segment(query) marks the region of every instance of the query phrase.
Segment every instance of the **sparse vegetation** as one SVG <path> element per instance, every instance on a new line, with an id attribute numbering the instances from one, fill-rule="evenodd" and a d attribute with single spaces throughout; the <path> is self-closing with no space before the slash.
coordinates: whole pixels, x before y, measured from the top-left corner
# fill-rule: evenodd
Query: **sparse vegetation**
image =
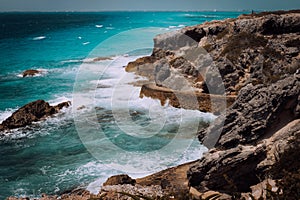
<path id="1" fill-rule="evenodd" d="M 269 47 L 265 47 L 261 52 L 263 56 L 267 59 L 268 58 L 272 58 L 278 60 L 283 60 L 284 58 L 284 56 L 279 52 L 274 49 Z"/>
<path id="2" fill-rule="evenodd" d="M 230 30 L 226 29 L 224 30 L 218 34 L 217 33 L 217 37 L 216 37 L 218 40 L 221 39 L 226 36 L 229 32 L 229 31 Z"/>
<path id="3" fill-rule="evenodd" d="M 283 154 L 279 155 L 280 159 L 273 167 L 272 172 L 274 179 L 278 179 L 277 184 L 279 188 L 282 192 L 277 194 L 279 200 L 281 200 L 300 199 L 300 160 L 298 159 L 299 155 L 300 147 L 300 136 L 299 134 L 295 136 L 295 140 L 289 142 L 289 150 L 285 151 Z"/>
<path id="4" fill-rule="evenodd" d="M 204 46 L 203 47 L 207 52 L 211 52 L 213 49 L 213 45 L 209 44 L 207 44 Z"/>
<path id="5" fill-rule="evenodd" d="M 238 59 L 242 51 L 248 48 L 251 48 L 264 47 L 267 45 L 268 41 L 264 37 L 249 33 L 245 32 L 242 32 L 238 34 L 230 37 L 229 36 L 228 42 L 223 51 L 221 54 L 221 56 L 226 56 L 231 62 L 235 63 Z"/>
<path id="6" fill-rule="evenodd" d="M 298 47 L 299 49 L 300 45 L 300 39 L 298 38 L 296 39 L 295 39 L 287 41 L 285 45 L 288 47 Z"/>

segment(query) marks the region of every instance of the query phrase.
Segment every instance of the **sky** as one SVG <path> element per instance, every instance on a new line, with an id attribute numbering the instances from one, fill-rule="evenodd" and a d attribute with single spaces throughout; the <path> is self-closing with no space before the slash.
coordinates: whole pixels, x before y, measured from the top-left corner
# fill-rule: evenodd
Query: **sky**
<path id="1" fill-rule="evenodd" d="M 7 11 L 103 11 L 126 10 L 139 10 L 143 11 L 164 10 L 170 10 L 168 11 L 177 10 L 187 11 L 198 10 L 222 10 L 226 11 L 249 10 L 277 10 L 300 9 L 300 0 L 0 0 L 0 12 Z"/>

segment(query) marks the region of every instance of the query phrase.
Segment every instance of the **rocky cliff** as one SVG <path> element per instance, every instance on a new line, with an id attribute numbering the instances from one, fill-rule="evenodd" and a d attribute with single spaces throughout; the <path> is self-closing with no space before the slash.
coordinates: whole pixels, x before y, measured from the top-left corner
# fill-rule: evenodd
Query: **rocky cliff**
<path id="1" fill-rule="evenodd" d="M 253 191 L 254 198 L 266 198 L 266 193 L 263 189 L 259 194 L 255 194 L 259 184 L 265 184 L 259 188 L 267 187 L 272 178 L 276 180 L 271 189 L 283 183 L 287 184 L 286 173 L 278 173 L 278 169 L 286 170 L 294 184 L 299 182 L 299 172 L 282 165 L 284 159 L 288 159 L 291 165 L 299 166 L 299 162 L 295 154 L 299 148 L 298 142 L 300 131 L 299 111 L 300 105 L 300 11 L 282 11 L 278 12 L 254 14 L 241 16 L 236 19 L 209 22 L 204 24 L 185 28 L 176 32 L 160 35 L 155 38 L 155 47 L 152 55 L 129 64 L 127 68 L 154 81 L 162 93 L 166 91 L 165 87 L 175 91 L 182 90 L 164 83 L 174 73 L 180 74 L 200 95 L 238 96 L 233 104 L 227 104 L 227 109 L 207 128 L 200 131 L 198 136 L 200 141 L 212 150 L 207 153 L 187 171 L 189 186 L 203 193 L 212 190 L 231 195 Z M 165 101 L 170 97 L 169 91 L 158 95 L 157 90 L 153 92 L 151 87 L 145 91 L 145 86 L 141 93 Z M 289 198 L 300 197 L 299 188 L 293 191 L 281 191 L 286 196 L 295 195 Z M 195 52 L 191 56 L 197 56 L 196 60 L 188 56 L 190 50 Z M 212 111 L 208 105 L 201 110 Z"/>

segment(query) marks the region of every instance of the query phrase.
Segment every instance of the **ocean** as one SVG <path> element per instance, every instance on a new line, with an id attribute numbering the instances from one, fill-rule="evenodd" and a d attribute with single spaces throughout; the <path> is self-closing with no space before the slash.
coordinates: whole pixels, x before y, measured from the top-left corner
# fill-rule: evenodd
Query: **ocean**
<path id="1" fill-rule="evenodd" d="M 72 101 L 72 107 L 63 109 L 59 114 L 27 127 L 14 130 L 0 137 L 0 200 L 11 195 L 36 197 L 42 193 L 57 194 L 82 186 L 93 192 L 97 192 L 104 181 L 111 175 L 126 173 L 133 177 L 140 177 L 173 166 L 200 158 L 207 149 L 198 143 L 195 137 L 199 123 L 212 121 L 216 117 L 210 113 L 173 108 L 167 105 L 161 106 L 159 101 L 148 98 L 139 98 L 140 88 L 130 83 L 144 79 L 125 72 L 124 67 L 128 62 L 152 53 L 153 37 L 158 34 L 209 21 L 236 17 L 243 12 L 108 12 L 82 13 L 71 12 L 67 13 L 0 13 L 0 123 L 20 107 L 32 101 L 43 99 L 53 105 L 65 101 Z M 39 69 L 42 73 L 36 76 L 23 78 L 21 73 L 27 69 Z M 100 57 L 105 59 L 93 60 Z"/>

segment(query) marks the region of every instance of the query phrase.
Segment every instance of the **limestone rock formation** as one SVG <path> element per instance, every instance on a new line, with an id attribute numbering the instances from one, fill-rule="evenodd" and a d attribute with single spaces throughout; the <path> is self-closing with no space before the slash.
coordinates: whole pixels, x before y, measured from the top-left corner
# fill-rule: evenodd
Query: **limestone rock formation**
<path id="1" fill-rule="evenodd" d="M 283 178 L 272 173 L 273 167 L 282 159 L 281 155 L 293 148 L 291 144 L 296 138 L 300 138 L 300 120 L 298 119 L 292 121 L 272 135 L 270 138 L 262 140 L 258 145 L 242 145 L 232 148 L 223 150 L 213 149 L 206 154 L 193 166 L 188 171 L 189 184 L 201 191 L 214 190 L 230 194 L 238 192 L 250 192 L 250 187 L 259 183 L 270 176 L 278 179 Z"/>
<path id="2" fill-rule="evenodd" d="M 244 87 L 240 92 L 237 99 L 229 109 L 221 117 L 225 117 L 225 122 L 216 119 L 207 130 L 202 130 L 199 134 L 200 141 L 209 143 L 206 139 L 215 132 L 220 131 L 221 135 L 215 147 L 224 149 L 233 148 L 240 144 L 253 144 L 265 138 L 273 135 L 276 131 L 295 119 L 299 118 L 300 79 L 300 75 L 293 75 L 268 86 L 262 84 L 254 86 L 250 84 Z"/>
<path id="3" fill-rule="evenodd" d="M 300 30 L 299 25 L 300 17 L 299 13 L 280 13 L 276 14 L 265 14 L 252 17 L 243 16 L 233 22 L 232 27 L 236 34 L 230 36 L 231 29 L 226 34 L 218 36 L 224 38 L 229 37 L 229 41 L 225 43 L 220 50 L 222 58 L 217 57 L 217 49 L 213 47 L 219 40 L 208 40 L 211 46 L 206 46 L 218 62 L 216 66 L 220 71 L 225 84 L 226 92 L 238 92 L 237 98 L 230 108 L 212 123 L 209 128 L 201 130 L 198 137 L 205 144 L 212 149 L 188 171 L 189 185 L 201 191 L 213 190 L 230 194 L 245 192 L 250 192 L 251 187 L 267 180 L 270 176 L 276 179 L 276 182 L 280 182 L 284 175 L 279 173 L 274 173 L 274 168 L 281 168 L 278 163 L 283 159 L 282 154 L 288 157 L 287 152 L 293 150 L 293 144 L 300 135 L 299 106 L 300 102 L 299 49 L 298 43 Z M 215 144 L 211 142 L 216 132 L 220 132 Z M 237 78 L 233 76 L 236 72 Z"/>
<path id="4" fill-rule="evenodd" d="M 182 107 L 172 93 L 172 88 L 162 82 L 173 76 L 174 72 L 181 75 L 186 80 L 202 95 L 237 95 L 236 101 L 230 106 L 207 129 L 199 131 L 199 139 L 208 147 L 213 149 L 209 152 L 188 171 L 189 185 L 203 192 L 213 190 L 230 194 L 237 192 L 250 192 L 250 187 L 266 179 L 278 161 L 275 157 L 278 152 L 283 153 L 288 151 L 289 143 L 295 141 L 295 136 L 299 135 L 300 81 L 300 11 L 281 11 L 277 12 L 243 15 L 236 19 L 229 19 L 222 21 L 214 21 L 186 28 L 170 33 L 158 35 L 154 40 L 155 45 L 152 55 L 148 57 L 147 71 L 154 77 L 163 75 L 162 79 L 156 80 L 156 85 L 168 88 L 162 88 L 146 85 L 142 87 L 141 95 L 161 99 L 162 103 L 168 100 L 174 107 Z M 142 65 L 136 63 L 136 73 L 144 76 Z M 209 104 L 201 107 L 211 112 Z M 167 65 L 170 69 L 170 73 L 165 73 Z M 159 67 L 163 62 L 165 67 Z M 283 176 L 278 176 L 279 181 Z M 187 108 L 192 108 L 189 104 Z"/>
<path id="5" fill-rule="evenodd" d="M 202 89 L 204 93 L 217 94 L 237 95 L 240 89 L 249 83 L 255 84 L 270 84 L 296 72 L 299 66 L 299 60 L 300 52 L 299 45 L 300 37 L 299 33 L 300 29 L 299 23 L 300 11 L 290 11 L 288 12 L 280 12 L 266 13 L 254 15 L 243 15 L 236 19 L 229 19 L 222 21 L 218 21 L 208 22 L 203 24 L 185 28 L 174 32 L 159 35 L 154 38 L 155 47 L 151 56 L 140 58 L 136 61 L 128 64 L 127 71 L 133 71 L 140 75 L 153 78 L 160 73 L 157 66 L 162 64 L 158 60 L 167 60 L 170 68 L 171 69 L 178 72 L 196 88 Z M 163 67 L 163 71 L 167 70 Z"/>

